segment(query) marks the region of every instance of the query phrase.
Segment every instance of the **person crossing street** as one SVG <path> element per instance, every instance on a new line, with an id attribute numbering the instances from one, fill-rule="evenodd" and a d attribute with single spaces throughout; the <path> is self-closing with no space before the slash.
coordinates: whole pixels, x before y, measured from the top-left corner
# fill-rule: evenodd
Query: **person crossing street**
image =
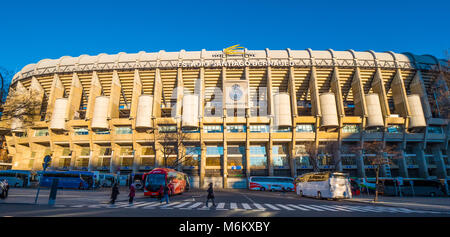
<path id="1" fill-rule="evenodd" d="M 211 183 L 210 182 L 209 187 L 207 191 L 208 193 L 206 203 L 206 207 L 208 207 L 208 203 L 210 199 L 212 200 L 214 208 L 216 206 L 215 201 L 214 193 L 213 188 L 213 183 Z"/>

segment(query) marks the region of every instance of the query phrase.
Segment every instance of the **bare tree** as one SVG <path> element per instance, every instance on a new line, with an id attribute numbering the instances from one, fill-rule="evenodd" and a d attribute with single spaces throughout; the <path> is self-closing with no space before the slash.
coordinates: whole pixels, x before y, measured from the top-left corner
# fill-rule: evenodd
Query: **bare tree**
<path id="1" fill-rule="evenodd" d="M 10 89 L 8 98 L 2 107 L 3 111 L 3 115 L 10 119 L 6 120 L 11 123 L 16 123 L 16 129 L 22 129 L 29 126 L 33 123 L 35 117 L 40 115 L 40 111 L 41 103 L 38 99 L 38 93 L 33 90 L 24 91 L 16 89 Z"/>
<path id="2" fill-rule="evenodd" d="M 392 165 L 394 160 L 400 158 L 401 151 L 398 145 L 390 146 L 386 146 L 383 142 L 379 141 L 375 141 L 373 142 L 364 142 L 363 147 L 357 146 L 352 149 L 352 152 L 359 153 L 363 148 L 366 154 L 370 154 L 373 156 L 366 156 L 366 161 L 374 168 L 376 178 L 375 183 L 376 185 L 374 202 L 378 202 L 378 196 L 380 189 L 379 180 L 380 174 L 380 170 L 386 165 Z"/>
<path id="3" fill-rule="evenodd" d="M 449 78 L 447 73 L 442 73 L 443 78 L 438 74 L 431 83 L 431 89 L 429 93 L 431 93 L 430 98 L 430 104 L 434 106 L 431 107 L 433 114 L 442 118 L 446 119 L 450 119 L 450 92 L 448 86 Z M 445 52 L 447 64 L 450 65 L 450 55 L 448 51 Z"/>
<path id="4" fill-rule="evenodd" d="M 6 97 L 8 93 L 10 82 L 13 76 L 13 71 L 9 70 L 5 69 L 7 68 L 0 67 L 0 103 L 2 106 L 6 99 Z"/>
<path id="5" fill-rule="evenodd" d="M 334 170 L 338 170 L 338 165 L 340 161 L 339 154 L 339 143 L 336 141 L 330 141 L 328 142 L 327 142 L 323 145 L 319 145 L 319 147 L 315 146 L 315 142 L 310 142 L 305 144 L 305 151 L 307 155 L 308 153 L 309 160 L 314 172 L 319 172 L 321 168 L 319 166 L 321 159 L 328 159 L 328 161 L 330 161 L 329 165 L 333 165 L 334 166 Z"/>
<path id="6" fill-rule="evenodd" d="M 188 139 L 188 135 L 181 130 L 177 128 L 176 131 L 164 130 L 165 129 L 160 130 L 157 136 L 157 140 L 162 144 L 159 149 L 162 154 L 163 158 L 163 167 L 172 167 L 179 168 L 188 156 L 185 151 L 184 144 Z M 160 125 L 160 127 L 171 127 L 166 125 Z"/>

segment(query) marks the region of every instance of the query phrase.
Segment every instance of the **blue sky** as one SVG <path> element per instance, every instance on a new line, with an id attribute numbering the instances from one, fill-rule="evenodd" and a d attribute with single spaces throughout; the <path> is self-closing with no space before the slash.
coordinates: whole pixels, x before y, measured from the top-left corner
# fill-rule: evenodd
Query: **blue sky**
<path id="1" fill-rule="evenodd" d="M 328 49 L 341 50 L 353 49 L 362 51 L 371 49 L 377 51 L 412 52 L 416 54 L 431 54 L 441 58 L 446 58 L 444 51 L 450 49 L 450 1 L 437 1 L 433 0 L 421 1 L 295 1 L 174 1 L 118 1 L 114 0 L 104 1 L 14 1 L 10 0 L 1 2 L 0 21 L 0 66 L 16 72 L 29 63 L 35 63 L 44 58 L 59 58 L 66 55 L 77 56 L 82 54 L 95 55 L 102 53 L 115 54 L 119 52 L 135 53 L 143 50 L 148 52 L 189 50 L 219 50 L 237 43 L 249 49 L 305 49 L 324 50 Z"/>

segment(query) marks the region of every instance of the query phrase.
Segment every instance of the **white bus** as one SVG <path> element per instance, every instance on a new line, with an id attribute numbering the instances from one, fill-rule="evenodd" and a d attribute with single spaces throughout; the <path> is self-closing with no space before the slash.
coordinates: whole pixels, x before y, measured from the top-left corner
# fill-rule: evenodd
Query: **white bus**
<path id="1" fill-rule="evenodd" d="M 295 182 L 296 190 L 297 194 L 301 196 L 315 197 L 319 199 L 326 198 L 336 199 L 341 198 L 352 198 L 351 185 L 347 174 L 343 173 L 333 172 L 315 172 L 304 174 L 296 178 Z"/>

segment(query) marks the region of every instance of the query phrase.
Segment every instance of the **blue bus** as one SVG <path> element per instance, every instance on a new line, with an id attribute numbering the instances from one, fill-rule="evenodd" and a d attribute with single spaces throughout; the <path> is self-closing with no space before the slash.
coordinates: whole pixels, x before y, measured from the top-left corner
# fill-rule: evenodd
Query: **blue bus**
<path id="1" fill-rule="evenodd" d="M 53 179 L 58 178 L 59 180 L 58 184 L 58 188 L 64 188 L 87 189 L 91 189 L 97 187 L 99 182 L 99 172 L 97 171 L 47 171 L 44 173 L 41 171 L 37 172 L 40 176 L 40 186 L 45 187 L 51 187 Z"/>
<path id="2" fill-rule="evenodd" d="M 11 187 L 28 187 L 32 184 L 31 183 L 35 181 L 35 173 L 31 171 L 27 170 L 0 170 L 0 181 L 5 179 Z"/>

